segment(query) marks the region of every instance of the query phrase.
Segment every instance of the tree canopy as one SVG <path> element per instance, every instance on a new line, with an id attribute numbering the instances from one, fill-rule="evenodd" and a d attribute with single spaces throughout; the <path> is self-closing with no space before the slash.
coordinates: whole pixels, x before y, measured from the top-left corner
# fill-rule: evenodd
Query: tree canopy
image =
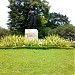
<path id="1" fill-rule="evenodd" d="M 45 26 L 45 23 L 47 23 L 47 20 L 49 12 L 50 7 L 48 2 L 45 0 L 40 1 L 42 0 L 9 0 L 10 4 L 8 7 L 9 9 L 10 7 L 9 15 L 8 26 L 10 30 L 18 31 L 19 32 L 24 33 L 24 30 L 28 28 L 28 22 L 27 17 L 28 19 L 28 13 L 30 9 L 30 6 L 33 6 L 34 7 L 36 12 L 37 12 L 37 17 L 36 15 L 37 18 L 36 23 L 36 27 L 39 31 L 40 28 Z"/>
<path id="2" fill-rule="evenodd" d="M 54 32 L 55 34 L 55 30 L 52 32 L 51 28 L 52 29 L 59 27 L 57 26 L 62 26 L 68 24 L 66 25 L 70 24 L 69 18 L 65 15 L 58 13 L 55 12 L 51 13 L 49 11 L 51 6 L 49 6 L 49 2 L 48 4 L 47 0 L 8 0 L 10 3 L 8 7 L 10 10 L 8 13 L 9 13 L 8 28 L 13 32 L 11 33 L 20 34 L 24 34 L 25 29 L 26 29 L 30 28 L 28 26 L 29 23 L 28 18 L 28 13 L 30 9 L 30 8 L 32 5 L 37 13 L 36 18 L 36 23 L 35 28 L 38 29 L 39 33 L 39 37 L 44 37 L 46 32 L 44 33 L 45 30 L 49 31 L 48 33 L 50 34 L 53 33 Z M 51 33 L 50 31 L 51 30 Z"/>
<path id="3" fill-rule="evenodd" d="M 55 28 L 58 26 L 63 25 L 70 24 L 69 18 L 65 15 L 59 13 L 53 12 L 54 13 L 49 13 L 49 15 L 47 25 L 48 27 Z"/>

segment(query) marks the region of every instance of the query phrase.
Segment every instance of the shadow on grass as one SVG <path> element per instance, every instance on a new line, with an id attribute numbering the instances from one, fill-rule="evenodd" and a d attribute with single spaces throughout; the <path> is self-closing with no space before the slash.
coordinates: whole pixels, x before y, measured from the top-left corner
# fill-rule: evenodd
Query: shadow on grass
<path id="1" fill-rule="evenodd" d="M 16 47 L 10 47 L 0 48 L 1 49 L 37 49 L 35 50 L 39 49 L 43 50 L 54 49 L 62 49 L 73 50 L 75 48 L 71 47 L 64 47 L 52 46 L 26 46 L 22 47 L 18 46 Z"/>

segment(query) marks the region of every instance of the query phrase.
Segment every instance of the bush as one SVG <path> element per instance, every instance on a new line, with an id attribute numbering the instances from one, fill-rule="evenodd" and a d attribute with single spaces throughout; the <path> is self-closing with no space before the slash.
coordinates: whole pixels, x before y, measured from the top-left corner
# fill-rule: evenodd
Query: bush
<path id="1" fill-rule="evenodd" d="M 56 28 L 52 29 L 49 27 L 47 27 L 43 28 L 43 30 L 44 36 L 48 36 L 53 34 L 56 35 L 57 34 L 62 37 L 66 39 L 67 39 L 75 41 L 75 26 L 74 26 L 70 24 L 67 25 L 59 26 Z"/>
<path id="2" fill-rule="evenodd" d="M 45 45 L 55 46 L 60 47 L 68 47 L 72 46 L 72 42 L 68 40 L 64 40 L 66 39 L 60 37 L 57 35 L 58 36 L 53 35 L 51 36 L 46 37 L 45 41 Z"/>
<path id="3" fill-rule="evenodd" d="M 0 38 L 5 36 L 9 35 L 9 32 L 11 32 L 7 29 L 1 28 L 0 26 Z"/>
<path id="4" fill-rule="evenodd" d="M 25 36 L 20 36 L 16 35 L 18 36 L 14 35 L 12 36 L 5 36 L 4 38 L 2 37 L 0 41 L 0 48 L 9 48 L 22 47 L 47 47 L 45 48 L 49 47 L 47 48 L 51 47 L 55 47 L 59 48 L 57 47 L 62 48 L 68 48 L 72 46 L 72 42 L 68 40 L 66 40 L 62 38 L 61 39 L 58 35 L 56 36 L 57 35 L 48 36 L 43 39 L 34 40 L 36 39 L 34 39 L 30 40 L 24 37 Z"/>

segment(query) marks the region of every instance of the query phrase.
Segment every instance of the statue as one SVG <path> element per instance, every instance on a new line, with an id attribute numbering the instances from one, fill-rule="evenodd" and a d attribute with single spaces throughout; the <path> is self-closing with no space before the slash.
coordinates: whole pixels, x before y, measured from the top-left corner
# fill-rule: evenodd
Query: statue
<path id="1" fill-rule="evenodd" d="M 32 7 L 31 5 L 30 10 L 28 14 L 29 27 L 30 29 L 34 29 L 35 28 L 36 20 L 36 15 L 35 17 L 36 13 L 36 12 L 33 6 Z"/>

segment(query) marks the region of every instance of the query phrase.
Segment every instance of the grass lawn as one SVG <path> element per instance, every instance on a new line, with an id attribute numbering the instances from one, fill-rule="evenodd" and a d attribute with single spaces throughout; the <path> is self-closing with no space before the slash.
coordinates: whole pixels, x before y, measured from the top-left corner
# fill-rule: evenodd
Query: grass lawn
<path id="1" fill-rule="evenodd" d="M 75 52 L 73 48 L 73 50 L 61 49 L 51 49 L 45 50 L 41 49 L 35 50 L 37 49 L 14 49 L 4 50 L 0 49 L 0 75 L 74 75 L 74 52 Z"/>

